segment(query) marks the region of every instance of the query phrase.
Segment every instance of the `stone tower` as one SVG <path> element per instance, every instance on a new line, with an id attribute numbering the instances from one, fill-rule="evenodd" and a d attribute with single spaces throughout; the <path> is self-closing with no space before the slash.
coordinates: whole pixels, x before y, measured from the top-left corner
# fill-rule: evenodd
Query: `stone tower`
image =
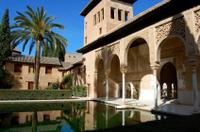
<path id="1" fill-rule="evenodd" d="M 113 29 L 119 25 L 127 21 L 131 18 L 133 17 L 133 9 L 132 4 L 133 4 L 135 0 L 91 0 L 87 6 L 85 7 L 81 13 L 82 16 L 84 16 L 84 46 L 88 45 L 89 44 L 93 41 L 106 34 Z"/>

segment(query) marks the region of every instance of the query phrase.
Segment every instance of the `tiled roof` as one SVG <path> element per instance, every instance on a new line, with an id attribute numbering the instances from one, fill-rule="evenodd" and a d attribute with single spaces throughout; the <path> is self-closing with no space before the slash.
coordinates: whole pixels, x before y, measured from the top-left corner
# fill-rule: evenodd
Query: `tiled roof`
<path id="1" fill-rule="evenodd" d="M 9 57 L 8 60 L 9 61 L 15 62 L 28 63 L 34 63 L 35 59 L 35 57 L 29 56 L 11 56 L 13 57 Z M 62 66 L 58 58 L 50 57 L 41 57 L 40 62 L 40 64 L 53 65 Z"/>
<path id="2" fill-rule="evenodd" d="M 53 57 L 41 57 L 40 62 L 40 64 L 45 65 L 49 65 L 60 66 L 59 70 L 67 70 L 73 67 L 74 65 L 82 63 L 83 59 L 83 58 L 82 54 L 78 53 L 66 53 L 65 58 L 65 62 L 62 62 L 58 60 L 60 59 Z M 33 64 L 35 60 L 35 57 L 30 56 L 16 55 L 14 56 L 9 57 L 7 61 L 13 62 L 26 63 Z"/>

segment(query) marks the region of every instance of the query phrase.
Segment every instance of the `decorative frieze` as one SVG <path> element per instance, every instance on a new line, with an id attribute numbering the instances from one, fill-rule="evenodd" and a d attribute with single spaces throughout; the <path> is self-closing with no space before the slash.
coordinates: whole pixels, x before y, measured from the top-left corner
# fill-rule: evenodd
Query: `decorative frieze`
<path id="1" fill-rule="evenodd" d="M 156 40 L 158 44 L 161 40 L 162 40 L 168 36 L 173 35 L 178 35 L 182 37 L 184 40 L 185 38 L 185 22 L 183 18 L 183 17 L 179 18 L 178 18 L 171 21 L 163 24 L 156 27 Z"/>
<path id="2" fill-rule="evenodd" d="M 198 11 L 195 11 L 195 30 L 198 34 L 200 30 L 200 10 L 196 10 Z"/>

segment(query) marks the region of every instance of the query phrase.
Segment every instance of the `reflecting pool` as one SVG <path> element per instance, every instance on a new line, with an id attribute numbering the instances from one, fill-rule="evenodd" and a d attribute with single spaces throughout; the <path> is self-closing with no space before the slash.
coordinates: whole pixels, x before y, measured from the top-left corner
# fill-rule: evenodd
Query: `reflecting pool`
<path id="1" fill-rule="evenodd" d="M 160 116 L 152 114 L 148 112 L 130 109 L 128 110 L 116 110 L 115 108 L 99 103 L 91 101 L 86 102 L 80 102 L 58 103 L 41 103 L 37 104 L 33 103 L 29 104 L 6 104 L 0 105 L 0 132 L 48 132 L 76 132 L 90 130 L 95 130 L 115 127 L 118 126 L 132 125 L 144 122 L 156 120 L 160 120 L 161 118 Z"/>

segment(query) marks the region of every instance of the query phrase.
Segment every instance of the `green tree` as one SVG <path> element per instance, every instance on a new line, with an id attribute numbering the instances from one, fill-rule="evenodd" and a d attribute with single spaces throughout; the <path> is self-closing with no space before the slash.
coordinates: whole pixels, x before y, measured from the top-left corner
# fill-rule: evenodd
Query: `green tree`
<path id="1" fill-rule="evenodd" d="M 0 70 L 2 70 L 3 63 L 7 57 L 11 55 L 12 51 L 12 47 L 11 44 L 12 40 L 10 28 L 9 23 L 9 11 L 10 10 L 6 9 L 4 15 L 2 19 L 2 21 L 0 25 Z"/>
<path id="2" fill-rule="evenodd" d="M 55 57 L 59 58 L 60 61 L 64 61 L 66 51 L 64 46 L 62 45 L 60 45 L 56 47 L 53 46 L 53 47 L 46 45 L 43 47 L 42 56 L 49 57 Z"/>
<path id="3" fill-rule="evenodd" d="M 43 7 L 39 8 L 39 7 L 34 11 L 31 7 L 27 6 L 27 10 L 23 13 L 17 12 L 18 16 L 13 19 L 16 21 L 15 28 L 15 36 L 16 34 L 15 43 L 21 42 L 23 46 L 23 51 L 28 44 L 29 44 L 29 54 L 30 54 L 34 46 L 36 47 L 35 60 L 35 76 L 34 81 L 35 85 L 35 89 L 38 89 L 39 83 L 40 64 L 41 48 L 42 48 L 46 45 L 47 46 L 53 47 L 54 46 L 56 48 L 63 44 L 64 48 L 67 44 L 67 40 L 65 38 L 58 34 L 52 31 L 55 28 L 63 29 L 65 28 L 61 25 L 53 22 L 55 18 L 46 14 Z"/>

